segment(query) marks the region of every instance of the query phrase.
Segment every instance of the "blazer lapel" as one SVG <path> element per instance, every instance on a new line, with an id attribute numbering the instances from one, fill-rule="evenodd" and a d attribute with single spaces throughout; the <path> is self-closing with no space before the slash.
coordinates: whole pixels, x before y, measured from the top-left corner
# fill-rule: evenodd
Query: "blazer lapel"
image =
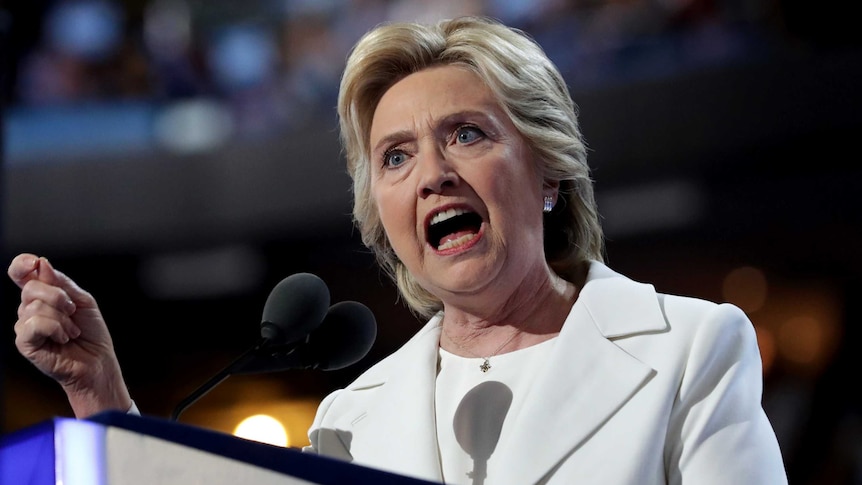
<path id="1" fill-rule="evenodd" d="M 586 284 L 565 323 L 542 374 L 538 376 L 530 395 L 538 398 L 529 400 L 521 410 L 515 430 L 505 445 L 501 447 L 497 463 L 506 463 L 507 472 L 498 478 L 501 485 L 521 485 L 538 482 L 568 455 L 572 453 L 599 428 L 653 376 L 655 371 L 618 347 L 608 337 L 625 335 L 637 332 L 660 331 L 666 327 L 652 287 L 635 283 L 613 272 L 603 265 L 594 262 Z"/>
<path id="2" fill-rule="evenodd" d="M 440 329 L 438 317 L 433 317 L 423 329 L 398 351 L 398 356 L 388 367 L 389 372 L 383 378 L 385 382 L 361 379 L 350 386 L 351 389 L 380 386 L 370 408 L 359 410 L 351 419 L 353 427 L 365 437 L 362 447 L 371 455 L 359 461 L 371 464 L 380 463 L 382 467 L 397 473 L 431 480 L 442 481 L 442 474 L 437 443 L 434 398 Z"/>

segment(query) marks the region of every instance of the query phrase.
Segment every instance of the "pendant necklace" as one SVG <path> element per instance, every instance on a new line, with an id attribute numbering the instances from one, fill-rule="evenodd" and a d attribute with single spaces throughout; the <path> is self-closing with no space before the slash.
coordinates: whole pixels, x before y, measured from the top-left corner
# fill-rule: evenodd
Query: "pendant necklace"
<path id="1" fill-rule="evenodd" d="M 442 333 L 446 338 L 460 349 L 472 356 L 472 357 L 482 359 L 483 363 L 479 367 L 482 373 L 486 373 L 491 369 L 490 358 L 494 357 L 520 333 L 517 328 L 516 328 L 510 337 L 492 353 L 486 357 L 487 356 L 481 356 L 474 353 L 460 344 L 451 337 L 441 325 Z"/>

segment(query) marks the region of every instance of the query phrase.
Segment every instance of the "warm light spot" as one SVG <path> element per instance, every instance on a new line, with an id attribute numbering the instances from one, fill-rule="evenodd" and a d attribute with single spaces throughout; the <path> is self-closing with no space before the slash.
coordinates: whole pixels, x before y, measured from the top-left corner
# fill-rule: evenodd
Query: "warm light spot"
<path id="1" fill-rule="evenodd" d="M 234 431 L 234 435 L 239 437 L 283 447 L 288 445 L 288 436 L 284 426 L 277 420 L 271 416 L 259 414 L 247 418 L 240 422 Z"/>
<path id="2" fill-rule="evenodd" d="M 775 361 L 776 353 L 776 346 L 774 333 L 765 328 L 756 326 L 755 329 L 757 341 L 761 356 L 762 364 L 762 371 L 764 375 L 768 375 Z"/>
<path id="3" fill-rule="evenodd" d="M 764 273 L 759 269 L 752 267 L 746 266 L 732 270 L 725 278 L 723 282 L 722 289 L 723 299 L 736 305 L 747 313 L 755 312 L 763 307 L 767 297 L 768 284 Z"/>
<path id="4" fill-rule="evenodd" d="M 825 342 L 824 329 L 819 321 L 811 317 L 801 316 L 790 319 L 780 326 L 778 334 L 778 348 L 782 355 L 789 360 L 798 364 L 810 365 L 816 363 L 822 357 Z"/>

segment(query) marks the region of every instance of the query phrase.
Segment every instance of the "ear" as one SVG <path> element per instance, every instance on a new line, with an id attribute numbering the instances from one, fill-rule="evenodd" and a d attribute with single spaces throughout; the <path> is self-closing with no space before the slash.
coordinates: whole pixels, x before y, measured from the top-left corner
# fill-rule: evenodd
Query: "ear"
<path id="1" fill-rule="evenodd" d="M 556 206 L 557 201 L 559 192 L 560 181 L 556 180 L 546 180 L 543 184 L 542 194 L 543 198 L 547 196 L 552 196 L 554 206 Z"/>

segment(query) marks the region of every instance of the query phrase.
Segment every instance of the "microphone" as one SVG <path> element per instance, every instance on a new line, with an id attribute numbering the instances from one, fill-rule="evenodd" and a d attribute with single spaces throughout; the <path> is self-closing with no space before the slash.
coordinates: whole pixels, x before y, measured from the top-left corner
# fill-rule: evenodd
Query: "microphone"
<path id="1" fill-rule="evenodd" d="M 353 364 L 365 357 L 376 339 L 376 321 L 372 312 L 366 306 L 354 301 L 344 301 L 331 306 L 322 322 L 300 345 L 271 347 L 261 349 L 256 358 L 235 371 L 236 374 L 247 374 L 295 369 L 339 370 Z"/>
<path id="2" fill-rule="evenodd" d="M 261 336 L 273 344 L 290 344 L 305 337 L 323 321 L 330 303 L 330 295 L 327 285 L 318 277 L 309 273 L 298 273 L 287 277 L 277 284 L 270 293 L 264 305 L 261 324 Z"/>
<path id="3" fill-rule="evenodd" d="M 308 349 L 311 355 L 317 355 L 315 368 L 322 370 L 338 370 L 352 365 L 365 357 L 370 350 L 376 338 L 377 330 L 375 317 L 369 308 L 355 301 L 343 301 L 332 306 L 318 329 L 310 335 Z"/>
<path id="4" fill-rule="evenodd" d="M 245 374 L 295 369 L 337 370 L 350 365 L 358 361 L 368 353 L 376 337 L 376 323 L 372 312 L 361 303 L 346 301 L 329 307 L 330 294 L 326 284 L 318 277 L 308 273 L 298 273 L 285 278 L 273 288 L 265 303 L 260 327 L 261 337 L 258 343 L 199 387 L 176 406 L 171 415 L 171 421 L 177 421 L 183 411 L 232 374 Z"/>

